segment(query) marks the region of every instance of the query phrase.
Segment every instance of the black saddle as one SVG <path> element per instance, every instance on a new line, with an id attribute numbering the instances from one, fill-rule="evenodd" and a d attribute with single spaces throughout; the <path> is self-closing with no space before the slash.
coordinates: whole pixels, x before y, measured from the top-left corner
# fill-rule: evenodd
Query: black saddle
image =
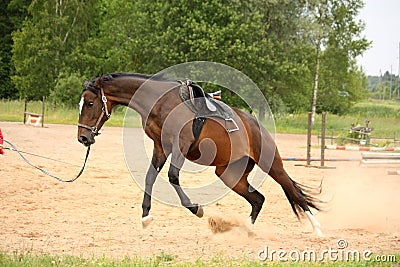
<path id="1" fill-rule="evenodd" d="M 220 99 L 220 92 L 213 93 L 211 94 L 205 93 L 203 89 L 199 85 L 188 79 L 184 81 L 179 81 L 181 84 L 179 92 L 182 99 L 189 109 L 195 113 L 195 121 L 201 118 L 205 123 L 205 118 L 210 117 L 217 117 L 225 120 L 226 130 L 230 133 L 239 130 L 238 126 L 234 119 L 233 120 L 234 115 L 233 110 L 227 105 L 221 101 L 216 99 Z"/>

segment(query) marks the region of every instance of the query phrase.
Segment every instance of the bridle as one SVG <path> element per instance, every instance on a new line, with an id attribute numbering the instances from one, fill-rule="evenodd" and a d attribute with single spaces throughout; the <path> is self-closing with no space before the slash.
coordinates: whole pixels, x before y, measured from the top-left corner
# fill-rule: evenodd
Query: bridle
<path id="1" fill-rule="evenodd" d="M 96 136 L 100 134 L 99 131 L 99 125 L 104 116 L 106 116 L 106 120 L 108 120 L 111 114 L 108 112 L 107 103 L 107 99 L 105 95 L 102 86 L 100 89 L 101 95 L 101 99 L 103 103 L 102 113 L 100 115 L 96 122 L 95 126 L 89 126 L 84 124 L 78 123 L 78 127 L 81 127 L 89 130 Z"/>

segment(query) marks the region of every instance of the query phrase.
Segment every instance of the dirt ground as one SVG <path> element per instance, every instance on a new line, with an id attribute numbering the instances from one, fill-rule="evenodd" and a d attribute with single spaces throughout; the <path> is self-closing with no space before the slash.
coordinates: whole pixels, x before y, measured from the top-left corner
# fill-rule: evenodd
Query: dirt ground
<path id="1" fill-rule="evenodd" d="M 167 205 L 153 200 L 151 213 L 155 219 L 147 229 L 141 229 L 141 205 L 143 193 L 131 177 L 124 160 L 122 135 L 122 128 L 106 127 L 93 146 L 86 170 L 75 183 L 61 183 L 29 166 L 21 160 L 18 154 L 9 150 L 0 159 L 0 251 L 28 251 L 87 256 L 102 255 L 117 258 L 125 256 L 149 257 L 163 252 L 174 255 L 178 261 L 207 259 L 219 254 L 229 257 L 257 259 L 258 252 L 267 246 L 271 250 L 337 249 L 339 238 L 347 241 L 347 249 L 364 251 L 369 250 L 378 254 L 400 252 L 400 176 L 391 176 L 386 174 L 388 170 L 400 170 L 400 166 L 363 166 L 358 162 L 329 162 L 325 164 L 336 169 L 323 169 L 298 167 L 299 162 L 285 162 L 285 167 L 293 179 L 306 185 L 317 186 L 323 178 L 323 192 L 320 198 L 329 202 L 326 211 L 317 213 L 316 217 L 321 223 L 325 238 L 316 238 L 307 219 L 297 220 L 282 190 L 271 178 L 267 177 L 260 190 L 266 197 L 266 201 L 254 228 L 254 235 L 250 235 L 243 225 L 250 212 L 250 204 L 233 192 L 221 199 L 204 207 L 205 215 L 200 219 L 192 215 L 184 208 Z M 34 163 L 54 174 L 69 179 L 78 173 L 85 155 L 85 149 L 76 139 L 77 126 L 48 125 L 44 128 L 28 126 L 18 123 L 0 122 L 0 126 L 5 139 L 17 146 L 20 150 L 37 154 L 73 164 L 73 165 L 27 156 Z M 305 157 L 306 136 L 300 135 L 277 134 L 277 143 L 282 156 L 293 157 Z M 207 219 L 219 217 L 235 225 L 230 230 L 222 233 L 212 233 Z M 360 158 L 362 152 L 336 151 L 328 150 L 325 157 Z M 181 177 L 182 183 L 196 183 L 195 174 L 186 173 Z M 137 171 L 146 171 L 147 159 L 136 161 Z M 211 168 L 206 175 L 210 179 L 216 179 Z M 319 157 L 319 149 L 313 149 L 313 156 Z M 135 134 L 143 136 L 142 129 L 135 129 Z M 315 136 L 312 144 L 318 144 Z"/>

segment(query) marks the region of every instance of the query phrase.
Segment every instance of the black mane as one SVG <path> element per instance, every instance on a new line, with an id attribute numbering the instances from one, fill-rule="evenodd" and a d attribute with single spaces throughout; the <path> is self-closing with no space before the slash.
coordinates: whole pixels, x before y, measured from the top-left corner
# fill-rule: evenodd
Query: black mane
<path id="1" fill-rule="evenodd" d="M 110 81 L 117 78 L 129 77 L 143 79 L 148 80 L 150 79 L 154 81 L 163 81 L 167 82 L 176 81 L 167 77 L 165 77 L 165 73 L 153 74 L 129 73 L 131 72 L 117 72 L 113 73 L 109 73 L 104 75 L 104 81 Z"/>
<path id="2" fill-rule="evenodd" d="M 155 74 L 157 75 L 151 74 L 132 73 L 130 72 L 115 72 L 113 73 L 103 74 L 105 82 L 110 81 L 111 81 L 118 78 L 129 77 L 143 79 L 148 80 L 148 79 L 160 81 L 173 81 L 163 76 L 165 75 L 163 74 Z M 84 83 L 84 87 L 83 91 L 88 90 L 93 91 L 91 92 L 97 93 L 98 89 L 93 86 L 94 83 L 100 76 L 92 78 L 90 81 L 85 81 Z"/>
<path id="3" fill-rule="evenodd" d="M 114 73 L 105 74 L 104 77 L 104 81 L 108 81 L 116 78 L 125 77 L 129 77 L 145 79 L 149 79 L 155 77 L 159 77 L 157 76 L 152 76 L 154 75 L 136 73 L 122 72 L 116 72 Z"/>

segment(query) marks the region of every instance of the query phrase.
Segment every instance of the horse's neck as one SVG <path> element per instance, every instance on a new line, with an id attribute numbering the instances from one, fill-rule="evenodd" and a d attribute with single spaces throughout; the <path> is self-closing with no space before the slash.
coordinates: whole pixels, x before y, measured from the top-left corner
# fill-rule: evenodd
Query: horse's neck
<path id="1" fill-rule="evenodd" d="M 137 79 L 129 78 L 129 80 L 122 81 L 119 83 L 115 83 L 111 92 L 109 92 L 114 101 L 118 104 L 130 107 L 139 113 L 143 117 L 147 117 L 151 110 L 157 102 L 161 96 L 165 94 L 170 87 L 175 85 L 169 83 L 143 79 Z"/>
<path id="2" fill-rule="evenodd" d="M 156 81 L 152 80 L 148 80 L 143 84 L 141 86 L 135 93 L 129 106 L 138 112 L 143 118 L 147 118 L 147 117 L 155 106 L 160 100 L 163 96 L 173 88 L 175 88 L 178 84 L 174 82 Z"/>
<path id="3" fill-rule="evenodd" d="M 114 80 L 109 84 L 105 88 L 105 92 L 107 96 L 109 99 L 117 104 L 128 106 L 130 101 L 130 100 L 137 90 L 141 85 L 143 82 L 132 80 L 132 82 L 129 82 L 125 80 Z"/>

